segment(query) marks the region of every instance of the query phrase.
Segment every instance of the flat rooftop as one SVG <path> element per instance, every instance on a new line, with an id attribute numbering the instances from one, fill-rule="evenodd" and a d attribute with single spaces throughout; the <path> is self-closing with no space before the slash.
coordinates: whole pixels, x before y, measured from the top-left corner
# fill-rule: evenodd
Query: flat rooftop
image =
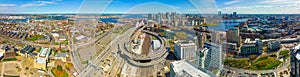
<path id="1" fill-rule="evenodd" d="M 46 58 L 39 57 L 36 59 L 36 63 L 39 64 L 46 64 Z"/>
<path id="2" fill-rule="evenodd" d="M 293 55 L 298 59 L 296 60 L 300 60 L 300 44 L 296 46 L 292 49 L 291 53 L 292 51 Z"/>
<path id="3" fill-rule="evenodd" d="M 177 43 L 178 45 L 183 47 L 190 46 L 196 46 L 196 44 L 194 42 L 190 41 L 182 41 L 184 42 L 178 41 Z"/>
<path id="4" fill-rule="evenodd" d="M 210 75 L 202 71 L 196 67 L 187 62 L 183 60 L 179 61 L 171 62 L 171 64 L 173 67 L 173 69 L 177 76 L 184 76 L 199 77 L 211 77 Z"/>
<path id="5" fill-rule="evenodd" d="M 41 57 L 45 57 L 50 54 L 51 49 L 49 48 L 42 48 L 39 55 Z"/>
<path id="6" fill-rule="evenodd" d="M 250 43 L 252 44 L 248 43 L 246 43 L 241 46 L 243 47 L 252 47 L 257 45 L 252 43 Z"/>
<path id="7" fill-rule="evenodd" d="M 300 59 L 300 52 L 297 52 L 296 56 L 295 56 L 299 61 Z"/>

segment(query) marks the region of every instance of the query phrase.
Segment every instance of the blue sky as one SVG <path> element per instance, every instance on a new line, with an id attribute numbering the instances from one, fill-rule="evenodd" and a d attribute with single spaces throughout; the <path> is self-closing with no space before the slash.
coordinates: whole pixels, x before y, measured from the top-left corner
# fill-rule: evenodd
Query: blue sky
<path id="1" fill-rule="evenodd" d="M 217 13 L 218 9 L 224 13 L 231 13 L 235 11 L 241 14 L 300 14 L 300 0 L 0 0 L 0 13 L 152 13 L 172 11 L 173 12 L 175 11 L 179 13 Z"/>

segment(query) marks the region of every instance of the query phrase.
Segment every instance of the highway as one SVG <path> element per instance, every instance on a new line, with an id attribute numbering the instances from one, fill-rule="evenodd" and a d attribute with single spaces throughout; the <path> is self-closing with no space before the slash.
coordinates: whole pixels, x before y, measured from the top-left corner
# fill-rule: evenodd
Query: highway
<path id="1" fill-rule="evenodd" d="M 166 48 L 163 46 L 165 46 L 165 42 L 164 42 L 165 40 L 159 37 L 157 33 L 156 35 L 156 33 L 145 30 L 142 29 L 146 27 L 145 26 L 136 31 L 138 32 L 138 31 L 149 34 L 156 37 L 161 43 L 161 48 L 160 46 L 159 50 L 152 51 L 157 53 L 153 53 L 145 55 L 141 55 L 133 53 L 133 50 L 127 47 L 131 47 L 130 46 L 131 41 L 123 41 L 119 44 L 121 44 L 120 47 L 121 51 L 124 51 L 124 55 L 125 53 L 128 57 L 128 58 L 136 60 L 143 60 L 156 59 L 160 58 L 165 55 Z M 135 35 L 134 33 L 133 37 L 132 37 L 129 39 L 127 40 L 134 40 L 131 38 L 137 37 L 136 33 Z"/>
<path id="2" fill-rule="evenodd" d="M 98 76 L 102 77 L 107 75 L 108 74 L 103 74 L 103 69 L 100 69 L 100 63 L 107 59 L 108 57 L 113 55 L 116 56 L 123 56 L 121 55 L 127 52 L 128 52 L 125 45 L 129 44 L 133 38 L 137 31 L 142 31 L 143 27 L 142 30 L 140 27 L 138 30 L 136 26 L 135 28 L 131 28 L 129 29 L 121 35 L 118 36 L 111 41 L 102 52 L 90 60 L 88 62 L 86 66 L 84 67 L 80 67 L 82 64 L 78 60 L 76 61 L 75 61 L 76 59 L 72 62 L 76 62 L 78 61 L 78 63 L 73 63 L 78 73 L 77 77 L 93 77 Z M 160 57 L 158 58 L 153 58 L 153 59 L 154 60 L 149 63 L 145 63 L 144 66 L 150 66 L 154 64 L 157 64 L 164 61 L 166 56 L 169 54 L 160 54 L 160 56 L 153 56 L 158 54 L 154 54 L 149 58 L 154 57 Z M 109 67 L 115 70 L 112 72 L 110 69 L 110 73 L 115 73 L 116 73 L 118 69 L 116 68 L 122 68 L 123 62 L 124 64 L 124 57 L 115 57 L 115 61 L 112 62 L 117 63 L 119 64 L 116 64 L 110 64 L 110 66 L 116 65 L 120 65 L 122 66 L 115 67 Z M 76 47 L 80 46 L 89 45 L 87 44 L 97 43 L 97 41 L 95 42 L 92 41 L 92 42 L 85 44 L 81 45 L 75 44 L 73 44 L 72 48 L 74 52 L 75 50 L 73 49 L 77 49 Z M 72 57 L 76 58 L 76 55 L 78 57 L 77 53 L 72 52 Z M 126 62 L 128 62 L 143 66 L 143 64 L 129 61 Z M 160 49 L 160 51 L 165 51 L 164 45 L 162 45 Z M 117 51 L 121 51 L 121 53 L 120 55 L 116 54 L 120 52 Z M 164 42 L 163 38 L 162 40 L 161 38 L 161 42 Z M 99 41 L 102 38 L 98 38 Z M 126 59 L 125 57 L 125 60 L 127 60 L 130 58 Z M 109 33 L 112 31 L 108 32 Z M 163 57 L 165 58 L 160 58 Z M 120 64 L 118 63 L 122 63 Z M 111 75 L 113 74 L 109 74 Z"/>
<path id="3" fill-rule="evenodd" d="M 72 64 L 73 62 L 75 69 L 78 71 L 76 72 L 81 72 L 84 68 L 84 66 L 80 60 L 80 58 L 77 50 L 82 47 L 95 44 L 96 43 L 101 39 L 111 33 L 112 33 L 112 31 L 116 28 L 114 28 L 104 34 L 95 38 L 87 43 L 77 44 L 74 43 L 74 39 L 72 38 L 68 38 L 72 40 L 71 42 L 72 44 L 70 45 L 70 49 L 68 49 L 73 51 L 70 52 L 71 56 Z"/>
<path id="4" fill-rule="evenodd" d="M 77 46 L 80 47 L 89 46 L 87 45 L 92 45 L 98 42 L 103 38 L 109 34 L 112 33 L 113 30 L 117 28 L 115 26 L 114 28 L 103 34 L 99 36 L 94 38 L 91 40 L 87 41 L 83 43 L 74 44 Z"/>
<path id="5" fill-rule="evenodd" d="M 81 71 L 84 67 L 81 61 L 80 62 L 80 58 L 76 50 L 77 50 L 76 46 L 74 45 L 73 45 L 69 47 L 73 50 L 70 52 L 72 62 L 77 72 Z"/>
<path id="6" fill-rule="evenodd" d="M 167 51 L 165 47 L 165 41 L 164 39 L 159 37 L 157 33 L 151 32 L 146 30 L 142 30 L 148 25 L 144 26 L 143 27 L 138 29 L 139 30 L 136 30 L 135 34 L 131 35 L 133 36 L 129 38 L 124 38 L 124 41 L 121 41 L 119 45 L 119 47 L 123 54 L 122 54 L 127 62 L 128 63 L 135 66 L 143 67 L 147 67 L 152 66 L 156 64 L 159 64 L 160 62 L 164 62 L 166 57 L 167 57 L 168 53 L 165 51 Z M 146 33 L 156 37 L 161 43 L 161 45 L 159 49 L 154 51 L 152 51 L 156 53 L 152 53 L 145 55 L 137 54 L 136 55 L 133 51 L 130 47 L 131 47 L 130 45 L 131 41 L 129 40 L 133 40 L 133 38 L 137 37 L 140 32 Z M 137 60 L 151 60 L 150 62 L 144 63 L 137 62 Z"/>
<path id="7" fill-rule="evenodd" d="M 93 59 L 89 61 L 88 65 L 80 72 L 79 73 L 78 77 L 92 77 L 91 75 L 96 72 L 97 72 L 99 72 L 94 70 L 99 70 L 99 65 L 101 61 L 105 60 L 108 56 L 108 54 L 114 52 L 112 53 L 117 53 L 118 49 L 119 50 L 118 46 L 117 46 L 120 41 L 129 41 L 123 38 L 131 38 L 127 36 L 129 35 L 127 34 L 131 34 L 134 33 L 135 29 L 136 28 L 131 28 L 125 32 L 121 35 L 116 37 L 116 38 L 112 40 L 108 46 L 106 46 L 106 49 L 100 54 L 95 58 L 93 58 Z M 100 73 L 96 73 L 98 74 Z"/>

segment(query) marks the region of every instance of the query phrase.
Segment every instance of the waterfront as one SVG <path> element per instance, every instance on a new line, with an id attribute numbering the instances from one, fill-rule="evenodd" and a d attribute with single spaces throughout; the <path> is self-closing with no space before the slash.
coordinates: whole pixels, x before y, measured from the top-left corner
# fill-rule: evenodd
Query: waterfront
<path id="1" fill-rule="evenodd" d="M 249 19 L 236 19 L 232 20 L 223 20 L 220 22 L 219 23 L 217 26 L 208 26 L 207 29 L 210 30 L 222 31 L 225 32 L 226 30 L 235 26 L 237 26 L 241 23 L 246 21 Z"/>

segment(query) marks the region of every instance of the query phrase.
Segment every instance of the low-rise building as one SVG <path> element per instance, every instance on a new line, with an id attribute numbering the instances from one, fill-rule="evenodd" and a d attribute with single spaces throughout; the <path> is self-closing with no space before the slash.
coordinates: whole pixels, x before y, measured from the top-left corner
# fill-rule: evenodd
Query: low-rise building
<path id="1" fill-rule="evenodd" d="M 81 35 L 74 38 L 77 40 L 81 40 L 87 37 L 84 37 L 86 36 Z"/>
<path id="2" fill-rule="evenodd" d="M 0 52 L 1 52 L 5 53 L 5 49 L 1 48 L 0 47 Z"/>
<path id="3" fill-rule="evenodd" d="M 1 48 L 0 49 L 0 61 L 4 56 L 5 50 Z"/>
<path id="4" fill-rule="evenodd" d="M 59 60 L 60 60 L 64 62 L 66 62 L 68 60 L 65 58 L 69 57 L 67 53 L 59 53 L 53 58 Z"/>
<path id="5" fill-rule="evenodd" d="M 62 42 L 67 40 L 67 37 L 64 35 L 62 34 L 61 33 L 59 38 L 58 41 Z"/>
<path id="6" fill-rule="evenodd" d="M 61 36 L 57 33 L 51 33 L 54 38 L 56 39 L 60 37 Z"/>
<path id="7" fill-rule="evenodd" d="M 174 33 L 174 32 L 168 29 L 163 31 L 165 32 L 164 38 L 165 37 L 167 39 L 174 39 L 175 34 Z"/>
<path id="8" fill-rule="evenodd" d="M 226 52 L 227 54 L 231 53 L 235 53 L 233 54 L 238 53 L 238 51 L 237 53 L 238 48 L 236 43 L 227 43 L 225 44 L 226 46 Z"/>
<path id="9" fill-rule="evenodd" d="M 16 51 L 18 51 L 14 46 L 10 45 L 5 45 L 0 48 L 0 52 L 3 52 L 3 58 L 15 58 Z"/>
<path id="10" fill-rule="evenodd" d="M 51 52 L 51 49 L 49 48 L 42 48 L 39 54 L 38 55 L 37 59 L 35 59 L 34 66 L 34 67 L 42 70 L 46 70 L 46 67 L 49 56 Z"/>
<path id="11" fill-rule="evenodd" d="M 4 54 L 4 58 L 15 58 L 15 54 L 16 54 L 14 51 L 10 50 L 6 51 Z"/>
<path id="12" fill-rule="evenodd" d="M 0 52 L 0 61 L 4 56 L 4 52 Z"/>
<path id="13" fill-rule="evenodd" d="M 159 40 L 152 40 L 151 46 L 152 44 L 152 49 L 155 50 L 159 49 L 161 46 L 161 44 Z"/>
<path id="14" fill-rule="evenodd" d="M 48 34 L 44 35 L 46 37 L 44 38 L 38 38 L 40 39 L 33 41 L 36 43 L 47 43 L 51 41 L 52 39 L 53 38 L 49 35 Z"/>
<path id="15" fill-rule="evenodd" d="M 25 45 L 21 50 L 17 52 L 17 54 L 25 57 L 31 56 L 28 54 L 32 54 L 35 49 L 35 48 L 29 45 Z"/>
<path id="16" fill-rule="evenodd" d="M 274 41 L 272 42 L 268 42 L 268 48 L 271 50 L 276 50 L 280 49 L 280 42 L 278 41 Z"/>
<path id="17" fill-rule="evenodd" d="M 241 48 L 240 54 L 243 55 L 258 54 L 264 53 L 263 52 L 263 44 L 260 40 L 256 40 L 256 43 L 244 43 Z"/>

